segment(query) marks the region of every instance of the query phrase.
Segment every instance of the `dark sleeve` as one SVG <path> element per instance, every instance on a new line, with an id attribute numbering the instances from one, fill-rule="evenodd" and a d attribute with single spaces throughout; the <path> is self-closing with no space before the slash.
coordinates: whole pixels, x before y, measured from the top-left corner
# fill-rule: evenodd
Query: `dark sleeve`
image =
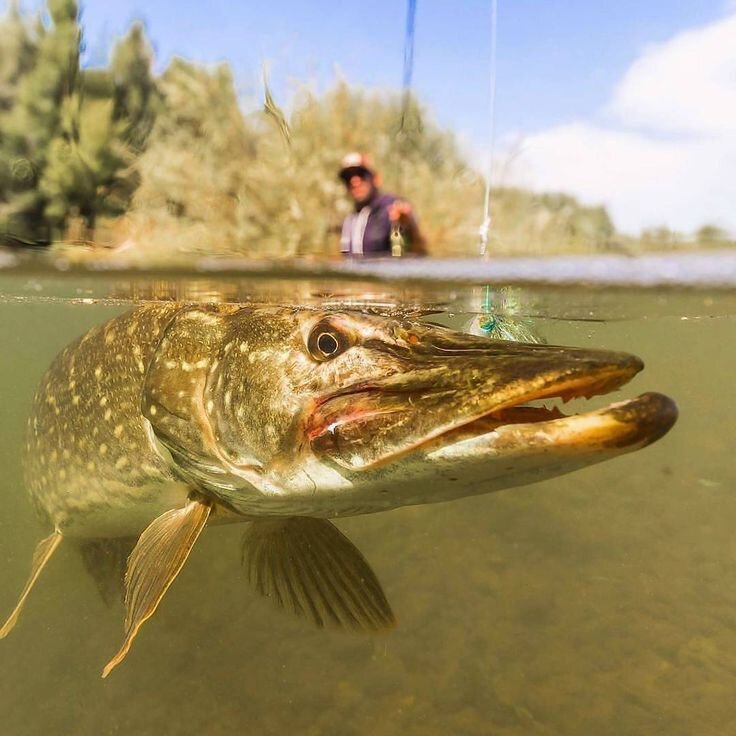
<path id="1" fill-rule="evenodd" d="M 413 255 L 419 255 L 421 256 L 428 255 L 426 240 L 419 227 L 417 220 L 412 211 L 412 213 L 405 222 L 404 227 L 409 243 L 409 247 L 408 251 Z"/>

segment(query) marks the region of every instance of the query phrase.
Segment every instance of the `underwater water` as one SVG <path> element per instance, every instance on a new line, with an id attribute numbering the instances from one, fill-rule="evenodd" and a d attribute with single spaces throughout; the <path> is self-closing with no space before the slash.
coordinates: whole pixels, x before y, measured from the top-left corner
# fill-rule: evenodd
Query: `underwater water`
<path id="1" fill-rule="evenodd" d="M 736 448 L 734 379 L 736 294 L 728 290 L 537 288 L 484 289 L 470 286 L 232 278 L 165 281 L 142 277 L 0 274 L 0 468 L 0 561 L 0 619 L 11 610 L 25 581 L 36 542 L 48 533 L 36 518 L 24 488 L 22 459 L 26 424 L 37 385 L 56 353 L 86 330 L 146 299 L 223 300 L 257 303 L 340 304 L 405 312 L 432 309 L 430 318 L 466 330 L 491 315 L 520 335 L 558 344 L 621 350 L 639 355 L 647 366 L 616 398 L 654 390 L 675 398 L 681 417 L 665 438 L 642 450 L 543 483 L 460 500 L 338 520 L 337 524 L 370 562 L 397 616 L 397 628 L 379 636 L 323 630 L 276 608 L 249 586 L 240 560 L 240 525 L 207 528 L 154 616 L 141 631 L 127 659 L 104 681 L 100 670 L 121 643 L 123 605 L 105 606 L 73 547 L 62 545 L 32 592 L 16 629 L 0 643 L 0 734 L 237 734 L 552 734 L 724 734 L 736 729 Z"/>

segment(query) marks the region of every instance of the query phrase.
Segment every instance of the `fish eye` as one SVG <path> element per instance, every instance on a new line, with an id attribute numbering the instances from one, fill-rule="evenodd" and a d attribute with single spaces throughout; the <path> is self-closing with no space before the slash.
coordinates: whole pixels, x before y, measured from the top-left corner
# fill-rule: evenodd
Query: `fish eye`
<path id="1" fill-rule="evenodd" d="M 350 341 L 347 335 L 335 328 L 334 325 L 328 322 L 321 322 L 314 326 L 309 335 L 307 345 L 310 354 L 316 361 L 325 361 L 334 358 L 350 347 Z"/>
<path id="2" fill-rule="evenodd" d="M 339 344 L 337 339 L 332 333 L 322 332 L 317 339 L 317 347 L 321 354 L 328 356 L 330 356 L 337 352 L 339 348 Z"/>

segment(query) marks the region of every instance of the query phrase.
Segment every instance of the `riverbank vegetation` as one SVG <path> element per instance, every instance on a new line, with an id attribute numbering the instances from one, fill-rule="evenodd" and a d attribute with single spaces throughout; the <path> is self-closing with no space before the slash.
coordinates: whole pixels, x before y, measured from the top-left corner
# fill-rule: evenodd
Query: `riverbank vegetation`
<path id="1" fill-rule="evenodd" d="M 283 114 L 273 102 L 261 109 L 245 110 L 227 65 L 207 67 L 175 58 L 161 74 L 154 73 L 152 47 L 141 24 L 134 24 L 112 49 L 107 67 L 94 68 L 81 65 L 82 33 L 77 0 L 49 0 L 41 18 L 24 15 L 14 2 L 0 25 L 0 237 L 13 242 L 64 242 L 92 248 L 124 249 L 151 255 L 187 253 L 278 257 L 335 255 L 340 222 L 349 205 L 336 174 L 341 155 L 350 150 L 370 151 L 384 176 L 385 189 L 399 192 L 414 203 L 435 256 L 476 255 L 483 194 L 483 178 L 465 159 L 452 132 L 440 128 L 416 99 L 404 100 L 398 93 L 367 91 L 338 80 L 328 91 L 318 92 L 306 85 L 292 95 Z M 726 233 L 707 225 L 688 237 L 660 228 L 633 238 L 618 234 L 605 208 L 584 206 L 569 195 L 499 187 L 493 193 L 491 252 L 505 254 L 619 252 L 733 245 Z"/>

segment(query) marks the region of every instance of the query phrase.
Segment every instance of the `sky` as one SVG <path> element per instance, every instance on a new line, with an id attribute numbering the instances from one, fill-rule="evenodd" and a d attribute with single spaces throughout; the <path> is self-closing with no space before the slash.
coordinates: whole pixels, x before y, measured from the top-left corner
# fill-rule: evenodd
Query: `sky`
<path id="1" fill-rule="evenodd" d="M 629 233 L 662 225 L 688 233 L 706 222 L 736 232 L 736 61 L 736 0 L 665 0 L 598 2 L 587 0 L 498 0 L 494 184 L 520 184 L 541 191 L 566 191 L 591 204 L 606 204 L 618 228 Z M 204 62 L 227 61 L 232 66 L 245 107 L 261 95 L 260 69 L 267 61 L 273 90 L 282 102 L 298 82 L 311 81 L 325 88 L 339 74 L 351 83 L 367 87 L 398 88 L 402 77 L 406 0 L 374 0 L 370 4 L 330 0 L 242 0 L 195 2 L 184 0 L 89 0 L 82 2 L 87 64 L 105 63 L 112 42 L 136 19 L 143 20 L 156 51 L 157 67 L 162 70 L 173 54 Z M 491 18 L 491 0 L 417 0 L 413 87 L 439 124 L 453 128 L 471 161 L 488 161 Z"/>

